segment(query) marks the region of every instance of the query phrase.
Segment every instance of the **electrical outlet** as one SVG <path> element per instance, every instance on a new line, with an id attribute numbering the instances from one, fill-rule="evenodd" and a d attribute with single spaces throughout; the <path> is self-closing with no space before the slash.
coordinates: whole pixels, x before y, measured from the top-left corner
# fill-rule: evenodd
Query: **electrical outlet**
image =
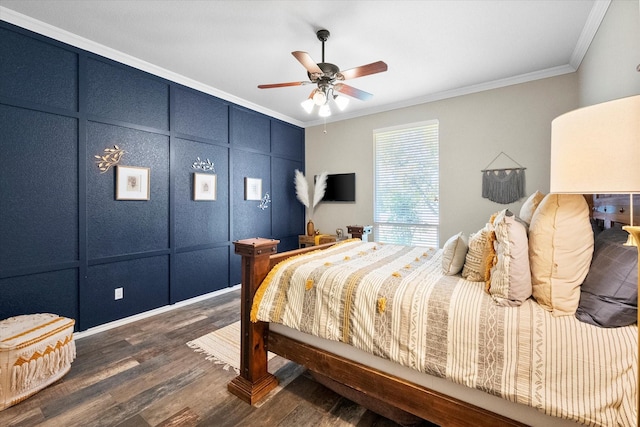
<path id="1" fill-rule="evenodd" d="M 114 298 L 116 300 L 123 299 L 123 288 L 121 287 L 115 289 Z"/>

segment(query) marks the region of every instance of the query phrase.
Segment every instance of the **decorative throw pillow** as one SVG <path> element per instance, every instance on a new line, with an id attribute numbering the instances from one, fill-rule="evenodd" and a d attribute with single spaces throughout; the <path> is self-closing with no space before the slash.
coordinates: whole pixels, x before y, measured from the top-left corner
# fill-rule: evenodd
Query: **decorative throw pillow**
<path id="1" fill-rule="evenodd" d="M 531 194 L 523 204 L 520 210 L 519 218 L 528 224 L 530 224 L 534 213 L 538 206 L 545 196 L 544 194 L 539 191 L 534 192 L 536 193 Z"/>
<path id="2" fill-rule="evenodd" d="M 489 293 L 497 304 L 503 306 L 519 306 L 532 295 L 532 289 L 527 232 L 526 226 L 511 212 L 506 209 L 498 213 L 493 223 L 495 234 L 495 258 L 487 282 Z"/>
<path id="3" fill-rule="evenodd" d="M 594 325 L 604 327 L 617 327 L 630 325 L 637 322 L 638 274 L 637 268 L 638 256 L 637 248 L 632 246 L 624 246 L 628 233 L 619 227 L 615 227 L 601 232 L 596 239 L 593 260 L 586 278 L 582 284 L 579 305 L 575 315 L 579 320 Z"/>
<path id="4" fill-rule="evenodd" d="M 443 270 L 446 275 L 456 275 L 462 270 L 467 252 L 468 248 L 467 238 L 461 232 L 448 239 L 443 248 L 442 262 Z"/>
<path id="5" fill-rule="evenodd" d="M 470 281 L 483 282 L 485 281 L 486 262 L 487 261 L 486 250 L 487 240 L 490 232 L 492 232 L 492 225 L 488 223 L 483 228 L 476 233 L 472 234 L 469 239 L 468 250 L 462 272 L 462 277 Z"/>
<path id="6" fill-rule="evenodd" d="M 570 194 L 548 194 L 542 201 L 534 212 L 529 231 L 529 251 L 534 299 L 544 308 L 552 312 L 553 316 L 574 315 L 580 298 L 580 286 L 587 275 L 592 258 L 594 242 L 589 216 L 589 209 L 586 201 L 582 195 Z"/>

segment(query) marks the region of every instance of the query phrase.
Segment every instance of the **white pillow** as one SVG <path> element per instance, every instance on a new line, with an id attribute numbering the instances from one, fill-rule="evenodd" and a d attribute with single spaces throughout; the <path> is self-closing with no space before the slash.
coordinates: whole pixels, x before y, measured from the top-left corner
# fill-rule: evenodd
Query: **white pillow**
<path id="1" fill-rule="evenodd" d="M 574 315 L 578 306 L 580 297 L 580 287 L 588 272 L 593 255 L 594 237 L 590 221 L 590 214 L 587 202 L 581 194 L 548 194 L 542 201 L 534 213 L 529 230 L 529 254 L 532 274 L 533 296 L 542 307 L 552 312 L 553 316 Z"/>
<path id="2" fill-rule="evenodd" d="M 448 239 L 443 248 L 442 264 L 443 270 L 446 275 L 454 275 L 459 273 L 463 267 L 468 248 L 467 238 L 461 232 Z"/>
<path id="3" fill-rule="evenodd" d="M 527 199 L 522 206 L 520 210 L 519 218 L 526 222 L 528 224 L 530 224 L 534 213 L 538 206 L 545 196 L 544 194 L 539 191 L 537 191 L 530 195 Z"/>
<path id="4" fill-rule="evenodd" d="M 493 222 L 496 238 L 494 243 L 496 261 L 490 272 L 488 280 L 489 292 L 496 303 L 502 306 L 519 306 L 532 295 L 532 287 L 528 248 L 527 227 L 511 212 L 506 209 L 498 213 Z"/>

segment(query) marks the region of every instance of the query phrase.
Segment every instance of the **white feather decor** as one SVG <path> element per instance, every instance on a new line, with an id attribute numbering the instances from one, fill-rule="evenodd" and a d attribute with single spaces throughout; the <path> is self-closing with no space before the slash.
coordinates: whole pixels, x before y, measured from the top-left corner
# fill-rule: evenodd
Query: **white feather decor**
<path id="1" fill-rule="evenodd" d="M 306 208 L 310 208 L 309 197 L 308 184 L 306 179 L 303 173 L 296 169 L 295 172 L 295 176 L 294 180 L 297 200 L 298 199 Z"/>
<path id="2" fill-rule="evenodd" d="M 326 189 L 327 172 L 325 171 L 321 172 L 316 178 L 314 186 L 313 201 L 312 206 L 310 203 L 308 183 L 303 173 L 296 169 L 294 181 L 297 199 L 308 209 L 310 210 L 309 214 L 313 214 L 314 209 L 324 196 Z"/>
<path id="3" fill-rule="evenodd" d="M 326 188 L 327 172 L 323 170 L 317 177 L 314 186 L 314 191 L 312 211 L 314 210 L 317 204 L 321 201 L 324 196 Z"/>

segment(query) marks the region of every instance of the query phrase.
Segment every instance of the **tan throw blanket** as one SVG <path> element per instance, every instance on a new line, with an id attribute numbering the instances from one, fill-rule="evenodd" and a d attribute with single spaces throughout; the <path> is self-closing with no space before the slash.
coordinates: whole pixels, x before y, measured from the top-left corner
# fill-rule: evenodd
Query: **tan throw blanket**
<path id="1" fill-rule="evenodd" d="M 329 249 L 291 258 L 274 267 L 258 290 L 252 312 L 253 320 L 276 322 L 312 335 L 345 343 L 408 367 L 536 408 L 549 415 L 571 419 L 590 425 L 617 426 L 636 425 L 637 326 L 605 329 L 583 323 L 571 316 L 555 318 L 530 298 L 521 307 L 500 307 L 484 292 L 482 283 L 466 281 L 458 276 L 445 276 L 442 271 L 441 250 L 355 241 L 347 241 Z"/>

